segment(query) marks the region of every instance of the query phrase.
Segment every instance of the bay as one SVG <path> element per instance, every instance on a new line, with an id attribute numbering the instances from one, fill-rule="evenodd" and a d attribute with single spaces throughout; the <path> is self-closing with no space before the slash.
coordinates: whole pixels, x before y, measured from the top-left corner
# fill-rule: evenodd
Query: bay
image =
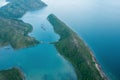
<path id="1" fill-rule="evenodd" d="M 86 42 L 93 52 L 97 60 L 101 66 L 103 70 L 110 79 L 111 80 L 120 80 L 120 62 L 119 64 L 120 58 L 120 28 L 120 13 L 119 8 L 120 10 L 119 0 L 103 0 L 105 1 L 99 0 L 56 0 L 43 0 L 48 6 L 42 10 L 31 12 L 26 13 L 21 19 L 26 22 L 32 24 L 34 29 L 32 33 L 28 35 L 30 35 L 42 41 L 44 43 L 37 46 L 15 51 L 11 48 L 10 50 L 7 50 L 3 48 L 0 49 L 0 66 L 1 64 L 0 69 L 5 69 L 13 66 L 17 66 L 21 67 L 27 78 L 27 80 L 39 80 L 39 79 L 43 80 L 47 78 L 49 78 L 47 80 L 58 80 L 67 80 L 65 79 L 68 75 L 72 77 L 71 79 L 73 80 L 75 79 L 76 80 L 76 76 L 74 70 L 69 62 L 67 62 L 64 58 L 60 56 L 54 46 L 55 45 L 49 44 L 49 42 L 53 42 L 59 40 L 59 36 L 55 34 L 52 27 L 48 22 L 46 19 L 49 14 L 53 13 L 63 21 L 69 26 Z M 45 30 L 40 27 L 44 26 Z"/>
<path id="2" fill-rule="evenodd" d="M 50 10 L 48 11 L 54 14 L 58 17 L 74 30 L 88 45 L 91 49 L 96 57 L 97 60 L 106 74 L 110 79 L 111 80 L 120 80 L 120 62 L 119 64 L 120 58 L 120 36 L 120 25 L 119 20 L 120 22 L 120 13 L 119 8 L 120 10 L 120 4 L 119 6 L 120 1 L 118 0 L 79 0 L 56 0 L 58 1 L 52 0 L 43 0 L 50 6 L 45 10 Z"/>

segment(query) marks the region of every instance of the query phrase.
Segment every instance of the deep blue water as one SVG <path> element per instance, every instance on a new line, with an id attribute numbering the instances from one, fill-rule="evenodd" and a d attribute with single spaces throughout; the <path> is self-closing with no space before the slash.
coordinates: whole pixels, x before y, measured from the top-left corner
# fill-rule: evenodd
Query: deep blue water
<path id="1" fill-rule="evenodd" d="M 110 78 L 112 80 L 120 80 L 120 42 L 120 20 L 120 1 L 118 0 L 56 0 L 58 1 L 52 0 L 44 0 L 49 6 L 48 10 L 55 14 L 62 20 L 67 24 L 82 37 L 82 38 L 88 45 L 94 53 L 95 57 L 96 55 L 97 60 L 100 64 L 105 72 Z"/>
<path id="2" fill-rule="evenodd" d="M 59 40 L 59 36 L 55 34 L 52 27 L 45 18 L 51 13 L 55 14 L 57 16 L 68 25 L 76 32 L 77 32 L 80 37 L 85 41 L 94 53 L 94 56 L 95 54 L 97 60 L 108 77 L 112 80 L 120 80 L 120 28 L 120 1 L 118 0 L 42 0 L 48 4 L 49 5 L 45 8 L 41 10 L 32 12 L 29 12 L 24 15 L 22 19 L 24 21 L 32 24 L 34 28 L 33 32 L 29 35 L 36 37 L 39 40 L 41 40 L 45 43 L 38 45 L 38 46 L 20 50 L 16 51 L 10 49 L 10 51 L 5 50 L 4 48 L 0 49 L 0 66 L 1 64 L 0 69 L 4 69 L 13 66 L 20 66 L 25 73 L 27 77 L 27 79 L 32 80 L 44 80 L 45 77 L 50 78 L 47 80 L 66 80 L 62 78 L 67 78 L 67 76 L 72 76 L 70 77 L 75 78 L 75 74 L 71 65 L 59 55 L 54 46 L 50 44 L 47 43 Z M 45 31 L 40 28 L 41 24 L 44 24 L 46 31 Z"/>

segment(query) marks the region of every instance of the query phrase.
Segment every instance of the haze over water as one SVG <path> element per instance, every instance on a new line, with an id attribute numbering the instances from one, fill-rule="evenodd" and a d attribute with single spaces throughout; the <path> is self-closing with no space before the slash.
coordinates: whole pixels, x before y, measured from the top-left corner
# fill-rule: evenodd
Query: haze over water
<path id="1" fill-rule="evenodd" d="M 0 7 L 1 7 L 9 3 L 10 2 L 6 2 L 6 0 L 0 0 Z"/>
<path id="2" fill-rule="evenodd" d="M 59 40 L 59 36 L 55 34 L 52 27 L 48 22 L 46 19 L 49 14 L 53 13 L 68 25 L 76 32 L 77 32 L 88 45 L 94 53 L 98 62 L 99 62 L 105 72 L 110 78 L 112 80 L 120 80 L 120 28 L 120 1 L 118 0 L 43 0 L 48 6 L 45 8 L 41 10 L 32 12 L 29 12 L 23 16 L 22 20 L 29 23 L 33 25 L 34 29 L 31 35 L 38 39 L 39 40 L 41 40 L 45 43 L 38 45 L 38 46 L 20 50 L 16 51 L 14 51 L 11 47 L 10 51 L 3 48 L 0 49 L 0 66 L 1 64 L 0 69 L 5 69 L 14 66 L 18 66 L 22 68 L 23 72 L 25 72 L 27 79 L 32 80 L 40 80 L 38 79 L 44 80 L 47 76 L 48 80 L 56 80 L 56 78 L 63 80 L 64 79 L 66 75 L 68 75 L 75 79 L 76 79 L 75 74 L 72 67 L 69 63 L 60 56 L 59 57 L 58 53 L 53 45 L 47 43 Z M 41 28 L 41 24 L 45 25 L 46 31 L 42 30 Z M 56 73 L 58 74 L 53 74 Z M 53 76 L 55 77 L 50 77 Z"/>
<path id="3" fill-rule="evenodd" d="M 43 0 L 48 4 L 49 8 L 45 8 L 48 10 L 53 13 L 57 16 L 63 21 L 67 24 L 75 31 L 79 34 L 88 45 L 94 53 L 95 57 L 96 55 L 97 60 L 100 64 L 104 70 L 106 74 L 110 77 L 111 80 L 120 80 L 120 41 L 120 4 L 119 6 L 120 2 L 119 0 L 56 0 Z"/>

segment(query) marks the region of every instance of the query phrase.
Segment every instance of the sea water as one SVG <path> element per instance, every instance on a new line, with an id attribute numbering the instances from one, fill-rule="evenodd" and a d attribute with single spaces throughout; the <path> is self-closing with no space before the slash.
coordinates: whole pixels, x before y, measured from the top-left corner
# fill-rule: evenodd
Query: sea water
<path id="1" fill-rule="evenodd" d="M 68 61 L 67 61 L 61 56 L 59 54 L 54 46 L 54 45 L 48 43 L 57 41 L 60 37 L 58 35 L 54 33 L 53 29 L 49 22 L 46 19 L 48 15 L 52 13 L 54 14 L 63 21 L 71 28 L 86 42 L 93 52 L 97 60 L 108 77 L 112 80 L 120 80 L 120 62 L 119 64 L 120 58 L 120 21 L 120 4 L 119 6 L 120 1 L 118 0 L 43 0 L 48 6 L 40 10 L 26 13 L 21 19 L 25 22 L 32 24 L 33 28 L 34 28 L 32 33 L 28 35 L 35 37 L 38 40 L 42 41 L 43 43 L 38 45 L 38 46 L 27 48 L 19 50 L 15 50 L 11 49 L 7 50 L 3 48 L 0 49 L 0 70 L 5 69 L 13 66 L 17 66 L 21 68 L 25 74 L 27 79 L 28 80 L 66 80 L 69 76 L 71 80 L 76 80 L 76 76 L 74 70 L 74 69 Z M 45 29 L 41 28 L 43 25 Z"/>

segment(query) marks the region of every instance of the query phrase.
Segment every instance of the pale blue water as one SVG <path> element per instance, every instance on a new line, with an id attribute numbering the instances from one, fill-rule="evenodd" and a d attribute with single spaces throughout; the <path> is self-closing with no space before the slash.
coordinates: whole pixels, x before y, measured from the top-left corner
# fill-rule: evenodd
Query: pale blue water
<path id="1" fill-rule="evenodd" d="M 46 19 L 46 18 L 48 15 L 49 14 L 44 14 L 43 11 L 45 9 L 34 12 L 29 12 L 21 19 L 28 23 L 32 24 L 33 28 L 34 28 L 33 32 L 28 35 L 30 35 L 34 37 L 38 40 L 43 42 L 43 43 L 36 46 L 35 46 L 28 48 L 17 50 L 13 50 L 9 45 L 10 49 L 0 48 L 0 70 L 7 69 L 13 67 L 19 67 L 23 72 L 25 74 L 26 80 L 68 80 L 77 80 L 76 75 L 73 68 L 71 64 L 67 61 L 60 55 L 59 54 L 53 44 L 49 44 L 50 42 L 54 42 L 58 40 L 59 38 L 59 36 L 58 35 L 54 33 L 53 28 Z M 41 27 L 42 23 L 43 24 L 46 30 L 43 30 Z"/>
<path id="2" fill-rule="evenodd" d="M 98 61 L 107 75 L 108 75 L 111 80 L 120 80 L 120 41 L 120 4 L 120 0 L 56 0 L 58 1 L 52 0 L 45 0 L 51 8 L 50 11 L 55 14 L 62 20 L 66 23 L 75 31 L 79 34 L 88 45 L 94 53 Z"/>
<path id="3" fill-rule="evenodd" d="M 12 50 L 13 49 L 8 50 L 0 49 L 1 53 L 0 51 L 0 70 L 5 69 L 16 66 L 16 67 L 20 67 L 24 73 L 26 77 L 26 80 L 46 80 L 46 78 L 48 78 L 47 80 L 65 80 L 70 77 L 71 77 L 71 80 L 75 79 L 76 80 L 75 74 L 72 68 L 68 62 L 64 60 L 61 56 L 58 55 L 56 50 L 55 49 L 53 45 L 45 44 L 40 44 L 42 45 L 37 45 L 39 46 L 29 48 L 16 51 Z"/>
<path id="4" fill-rule="evenodd" d="M 68 62 L 58 55 L 58 53 L 53 45 L 47 43 L 57 41 L 59 37 L 59 36 L 55 34 L 51 26 L 46 19 L 46 18 L 50 13 L 54 13 L 57 16 L 63 21 L 67 24 L 75 31 L 79 34 L 88 45 L 94 53 L 98 62 L 99 62 L 102 68 L 109 77 L 112 80 L 120 80 L 120 41 L 120 11 L 120 1 L 118 0 L 42 0 L 49 6 L 41 10 L 33 12 L 29 12 L 21 19 L 26 22 L 30 23 L 33 25 L 34 29 L 33 33 L 29 35 L 36 37 L 39 40 L 41 40 L 45 43 L 38 45 L 38 46 L 20 50 L 19 51 L 9 50 L 0 49 L 0 66 L 1 64 L 0 69 L 4 69 L 13 66 L 20 66 L 25 73 L 27 77 L 27 79 L 32 80 L 42 80 L 42 78 L 50 78 L 46 80 L 66 80 L 67 76 L 71 76 L 72 78 L 70 79 L 74 80 L 75 76 L 73 69 Z M 41 28 L 41 24 L 44 24 L 46 31 L 42 30 Z"/>
<path id="5" fill-rule="evenodd" d="M 6 0 L 0 0 L 0 7 L 1 7 L 9 3 L 10 2 L 6 2 Z"/>

